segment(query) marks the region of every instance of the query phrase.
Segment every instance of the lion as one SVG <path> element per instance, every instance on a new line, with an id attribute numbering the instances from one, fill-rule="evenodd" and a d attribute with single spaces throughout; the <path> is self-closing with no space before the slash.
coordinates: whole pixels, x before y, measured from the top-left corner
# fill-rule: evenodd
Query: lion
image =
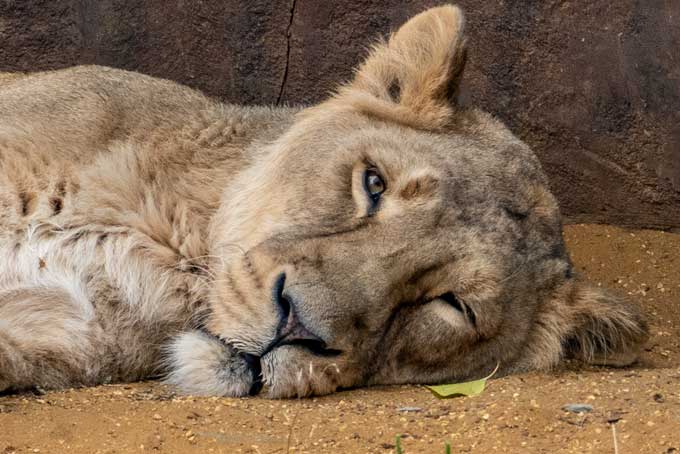
<path id="1" fill-rule="evenodd" d="M 649 331 L 642 310 L 577 275 L 564 245 L 559 208 L 539 161 L 529 147 L 489 114 L 457 102 L 466 55 L 463 14 L 457 6 L 445 5 L 422 12 L 372 48 L 351 79 L 318 105 L 307 107 L 246 107 L 224 104 L 176 83 L 122 70 L 91 66 L 2 78 L 0 104 L 0 390 L 53 389 L 161 377 L 185 393 L 196 395 L 287 397 L 317 395 L 368 385 L 429 384 L 478 378 L 497 368 L 501 374 L 550 369 L 566 357 L 615 367 L 634 363 Z"/>

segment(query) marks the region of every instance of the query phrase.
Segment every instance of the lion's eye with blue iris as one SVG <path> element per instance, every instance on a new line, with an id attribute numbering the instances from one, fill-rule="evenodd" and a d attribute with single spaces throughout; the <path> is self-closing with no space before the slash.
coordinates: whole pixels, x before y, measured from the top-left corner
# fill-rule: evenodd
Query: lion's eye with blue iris
<path id="1" fill-rule="evenodd" d="M 364 186 L 367 193 L 374 203 L 378 201 L 381 195 L 386 189 L 386 185 L 382 177 L 376 169 L 370 168 L 366 170 L 364 177 Z"/>

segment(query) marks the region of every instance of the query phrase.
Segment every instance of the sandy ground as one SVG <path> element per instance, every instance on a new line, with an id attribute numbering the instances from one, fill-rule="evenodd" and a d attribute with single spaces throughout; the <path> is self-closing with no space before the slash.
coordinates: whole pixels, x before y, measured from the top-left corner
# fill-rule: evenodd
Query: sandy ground
<path id="1" fill-rule="evenodd" d="M 395 436 L 401 434 L 404 453 L 444 453 L 444 444 L 449 441 L 453 452 L 542 452 L 651 453 L 680 454 L 680 235 L 653 231 L 632 231 L 606 226 L 567 226 L 566 235 L 576 266 L 594 282 L 615 289 L 639 301 L 651 313 L 653 334 L 640 364 L 628 369 L 583 368 L 571 363 L 552 373 L 530 374 L 491 380 L 482 396 L 438 401 L 422 386 L 381 387 L 348 391 L 321 398 L 281 401 L 260 399 L 198 398 L 176 396 L 171 389 L 155 383 L 103 386 L 95 388 L 0 397 L 0 454 L 21 453 L 209 453 L 364 452 L 395 453 Z M 584 403 L 594 406 L 590 414 L 573 414 L 561 409 L 568 403 Z"/>

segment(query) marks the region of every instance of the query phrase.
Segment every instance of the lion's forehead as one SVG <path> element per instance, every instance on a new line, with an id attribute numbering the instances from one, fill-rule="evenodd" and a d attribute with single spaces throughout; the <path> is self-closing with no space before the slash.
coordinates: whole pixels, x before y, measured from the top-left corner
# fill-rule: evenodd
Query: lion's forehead
<path id="1" fill-rule="evenodd" d="M 461 129 L 436 133 L 382 124 L 376 125 L 374 121 L 347 122 L 344 126 L 348 129 L 334 136 L 335 142 L 328 148 L 343 150 L 350 156 L 354 154 L 377 159 L 402 181 L 431 178 L 459 192 L 463 184 L 468 189 L 482 190 L 489 196 L 504 192 L 505 197 L 521 197 L 529 186 L 547 186 L 547 180 L 538 159 L 529 147 L 511 133 L 503 124 L 489 120 L 482 112 L 472 112 L 470 124 Z M 329 165 L 333 165 L 333 160 L 328 160 Z M 516 193 L 507 193 L 512 188 Z"/>

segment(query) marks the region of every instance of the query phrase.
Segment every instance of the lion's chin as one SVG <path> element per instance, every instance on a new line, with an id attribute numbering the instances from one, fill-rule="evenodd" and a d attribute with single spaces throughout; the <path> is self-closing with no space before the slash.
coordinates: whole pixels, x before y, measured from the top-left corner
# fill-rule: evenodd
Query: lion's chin
<path id="1" fill-rule="evenodd" d="M 261 394 L 271 398 L 297 398 L 315 395 L 325 395 L 336 391 L 339 387 L 344 386 L 347 377 L 343 373 L 341 361 L 331 358 L 318 357 L 299 347 L 287 345 L 276 348 L 261 358 L 263 388 Z"/>

